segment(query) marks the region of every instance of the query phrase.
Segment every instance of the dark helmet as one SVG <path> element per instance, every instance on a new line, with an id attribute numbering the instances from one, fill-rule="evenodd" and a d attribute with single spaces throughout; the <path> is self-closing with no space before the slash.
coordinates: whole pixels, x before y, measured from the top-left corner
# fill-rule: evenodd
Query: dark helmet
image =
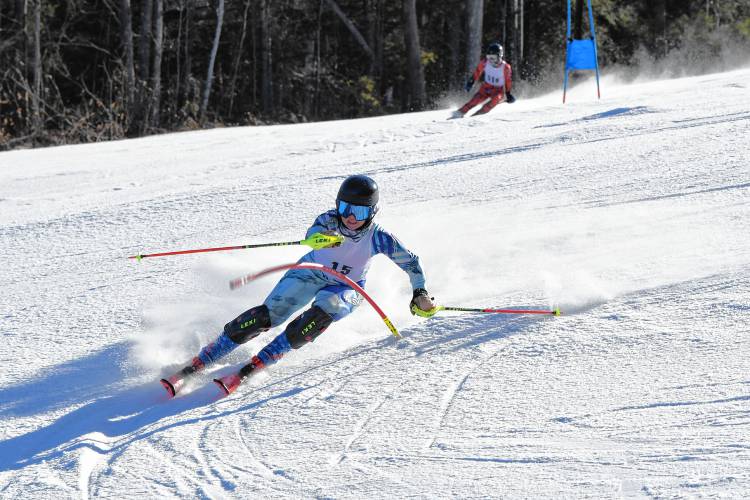
<path id="1" fill-rule="evenodd" d="M 489 45 L 486 52 L 487 55 L 496 55 L 500 57 L 498 58 L 503 58 L 504 53 L 502 45 L 498 42 L 493 42 L 489 44 Z"/>
<path id="2" fill-rule="evenodd" d="M 377 183 L 369 177 L 364 175 L 352 175 L 345 179 L 341 185 L 337 196 L 337 200 L 345 201 L 357 205 L 363 206 L 376 207 L 379 199 L 379 192 Z"/>
<path id="3" fill-rule="evenodd" d="M 369 226 L 374 216 L 378 211 L 379 191 L 377 183 L 370 177 L 363 175 L 353 175 L 346 178 L 341 185 L 337 196 L 336 203 L 339 220 L 343 217 L 339 208 L 342 201 L 353 205 L 370 208 L 369 215 L 367 215 L 366 223 L 359 229 L 363 229 Z"/>

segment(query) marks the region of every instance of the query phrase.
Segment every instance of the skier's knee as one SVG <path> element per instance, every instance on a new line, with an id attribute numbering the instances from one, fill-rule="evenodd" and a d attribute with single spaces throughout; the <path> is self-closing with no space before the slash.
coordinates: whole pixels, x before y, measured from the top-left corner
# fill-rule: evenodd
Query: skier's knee
<path id="1" fill-rule="evenodd" d="M 325 331 L 326 328 L 333 322 L 333 318 L 321 308 L 317 306 L 313 306 L 302 314 L 289 323 L 285 331 L 286 337 L 289 343 L 293 349 L 298 349 L 307 343 L 312 341 Z"/>
<path id="2" fill-rule="evenodd" d="M 225 325 L 224 332 L 231 340 L 238 344 L 245 343 L 270 328 L 271 324 L 268 308 L 264 305 L 260 305 L 246 311 L 230 322 Z"/>

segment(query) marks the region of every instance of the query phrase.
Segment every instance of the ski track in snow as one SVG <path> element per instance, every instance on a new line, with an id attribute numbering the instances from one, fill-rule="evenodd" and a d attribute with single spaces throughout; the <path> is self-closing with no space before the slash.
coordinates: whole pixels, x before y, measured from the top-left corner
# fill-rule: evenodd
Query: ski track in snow
<path id="1" fill-rule="evenodd" d="M 0 256 L 5 264 L 0 281 L 0 498 L 394 498 L 744 498 L 750 488 L 750 339 L 750 238 L 749 69 L 729 73 L 625 86 L 604 83 L 600 102 L 586 84 L 573 90 L 563 107 L 557 94 L 501 106 L 488 116 L 448 121 L 446 110 L 369 119 L 286 126 L 219 129 L 97 144 L 0 153 Z M 297 239 L 319 213 L 328 208 L 341 180 L 353 172 L 372 175 L 383 188 L 379 221 L 422 258 L 430 292 L 446 305 L 563 308 L 563 317 L 540 317 L 442 313 L 427 321 L 407 313 L 410 291 L 404 275 L 388 261 L 375 259 L 367 288 L 404 336 L 397 342 L 366 304 L 311 345 L 293 352 L 224 400 L 210 379 L 235 369 L 279 332 L 270 331 L 237 350 L 212 372 L 196 378 L 177 399 L 167 400 L 157 380 L 214 337 L 228 320 L 263 299 L 279 275 L 230 293 L 226 284 L 232 278 L 301 256 L 304 249 L 288 248 L 133 261 L 124 257 L 145 252 Z M 695 88 L 702 88 L 702 106 L 694 106 Z"/>

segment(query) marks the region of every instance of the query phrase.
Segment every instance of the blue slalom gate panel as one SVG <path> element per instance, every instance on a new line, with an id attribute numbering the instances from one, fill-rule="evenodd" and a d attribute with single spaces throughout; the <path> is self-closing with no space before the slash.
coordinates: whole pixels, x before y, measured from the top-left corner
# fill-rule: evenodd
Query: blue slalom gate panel
<path id="1" fill-rule="evenodd" d="M 591 0 L 587 0 L 589 19 L 590 33 L 590 37 L 585 39 L 573 39 L 571 35 L 571 0 L 567 0 L 567 16 L 566 51 L 563 94 L 563 103 L 565 103 L 569 73 L 570 71 L 579 70 L 594 70 L 596 73 L 597 95 L 600 99 L 599 74 L 595 30 Z"/>
<path id="2" fill-rule="evenodd" d="M 566 70 L 597 70 L 597 58 L 595 46 L 593 39 L 584 39 L 582 40 L 571 40 L 567 42 Z"/>

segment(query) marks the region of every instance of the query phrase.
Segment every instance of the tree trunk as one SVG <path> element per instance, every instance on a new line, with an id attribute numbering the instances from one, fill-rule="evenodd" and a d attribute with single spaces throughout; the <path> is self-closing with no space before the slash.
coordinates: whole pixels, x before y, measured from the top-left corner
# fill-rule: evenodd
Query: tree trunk
<path id="1" fill-rule="evenodd" d="M 406 50 L 407 73 L 409 85 L 409 108 L 413 110 L 418 110 L 422 109 L 426 101 L 426 95 L 424 75 L 421 60 L 421 51 L 417 23 L 416 0 L 403 0 L 405 44 Z"/>
<path id="2" fill-rule="evenodd" d="M 141 25 L 139 45 L 139 78 L 142 82 L 146 82 L 149 78 L 150 60 L 151 56 L 150 52 L 152 36 L 152 24 L 153 0 L 143 0 L 141 6 Z"/>
<path id="3" fill-rule="evenodd" d="M 471 75 L 480 59 L 482 47 L 481 48 L 483 29 L 483 18 L 484 0 L 468 0 L 466 7 L 466 17 L 467 21 L 466 26 L 467 35 L 466 54 L 466 75 Z"/>
<path id="4" fill-rule="evenodd" d="M 242 58 L 245 39 L 246 39 L 248 22 L 248 14 L 252 1 L 253 0 L 246 0 L 245 8 L 243 16 L 243 21 L 241 34 L 237 49 L 232 75 L 229 88 L 229 94 L 230 100 L 228 114 L 231 116 L 233 112 L 233 108 L 234 104 L 236 83 Z"/>
<path id="5" fill-rule="evenodd" d="M 33 36 L 32 40 L 33 54 L 33 85 L 31 94 L 32 110 L 32 129 L 35 137 L 41 136 L 42 132 L 42 122 L 40 108 L 42 85 L 42 70 L 41 47 L 41 4 L 42 0 L 33 0 Z"/>
<path id="6" fill-rule="evenodd" d="M 275 108 L 274 101 L 272 64 L 273 60 L 272 55 L 272 45 L 270 0 L 261 0 L 261 51 L 262 69 L 261 73 L 262 85 L 261 95 L 262 107 L 264 114 L 269 115 L 273 114 Z"/>
<path id="7" fill-rule="evenodd" d="M 133 44 L 132 17 L 130 0 L 120 0 L 121 43 L 123 48 L 124 55 L 125 91 L 125 100 L 126 128 L 130 121 L 133 108 L 135 104 L 134 94 L 135 88 L 134 55 Z"/>
<path id="8" fill-rule="evenodd" d="M 519 65 L 522 59 L 523 47 L 523 0 L 512 0 L 513 6 L 512 13 L 512 32 L 510 36 L 511 41 L 510 48 L 510 58 L 511 66 L 515 67 Z"/>
<path id="9" fill-rule="evenodd" d="M 653 32 L 656 56 L 660 58 L 665 56 L 667 51 L 666 24 L 666 0 L 654 0 L 653 5 Z"/>
<path id="10" fill-rule="evenodd" d="M 163 0 L 154 0 L 154 16 L 153 20 L 154 26 L 154 44 L 153 65 L 151 73 L 151 85 L 152 89 L 151 110 L 151 118 L 150 122 L 152 126 L 159 127 L 160 123 L 161 87 L 161 69 L 163 49 Z"/>
<path id="11" fill-rule="evenodd" d="M 315 88 L 313 106 L 313 115 L 317 121 L 320 117 L 320 87 L 321 65 L 321 41 L 322 21 L 322 17 L 324 2 L 326 0 L 320 0 L 318 10 L 315 47 Z"/>
<path id="12" fill-rule="evenodd" d="M 383 102 L 383 96 L 385 91 L 384 84 L 384 41 L 385 37 L 384 28 L 384 0 L 372 0 L 370 25 L 371 37 L 370 45 L 374 53 L 374 58 L 371 64 L 371 73 L 376 82 L 379 97 Z"/>
<path id="13" fill-rule="evenodd" d="M 325 0 L 332 9 L 344 23 L 355 39 L 365 52 L 371 59 L 374 57 L 374 53 L 356 26 L 345 14 L 334 0 Z"/>
<path id="14" fill-rule="evenodd" d="M 365 0 L 367 23 L 367 43 L 371 49 L 373 54 L 370 61 L 369 74 L 378 79 L 380 70 L 379 65 L 381 61 L 378 58 L 378 52 L 377 48 L 378 40 L 378 33 L 379 19 L 377 7 L 377 0 Z"/>
<path id="15" fill-rule="evenodd" d="M 447 25 L 448 53 L 449 85 L 452 90 L 460 89 L 464 82 L 463 67 L 461 63 L 461 48 L 463 37 L 461 26 L 460 5 L 455 3 L 453 4 L 457 11 L 453 15 L 449 15 L 445 21 Z"/>
<path id="16" fill-rule="evenodd" d="M 525 0 L 519 0 L 520 7 L 519 11 L 518 26 L 518 43 L 519 51 L 517 61 L 518 65 L 522 63 L 524 59 L 524 43 L 525 39 L 524 32 L 524 17 L 525 19 L 524 10 Z"/>
<path id="17" fill-rule="evenodd" d="M 508 10 L 508 0 L 503 0 L 503 6 L 501 18 L 502 30 L 502 45 L 507 48 L 507 30 L 508 14 L 507 16 Z"/>
<path id="18" fill-rule="evenodd" d="M 23 134 L 33 127 L 28 118 L 29 105 L 28 74 L 26 70 L 29 64 L 27 51 L 29 43 L 27 21 L 27 0 L 16 0 L 16 22 L 19 33 L 15 64 L 21 77 L 21 82 L 16 82 L 15 86 L 17 99 L 16 114 L 16 122 Z"/>
<path id="19" fill-rule="evenodd" d="M 214 66 L 221 36 L 224 16 L 224 0 L 218 0 L 217 13 L 217 23 L 214 35 L 210 56 L 208 68 L 200 110 L 200 121 L 204 122 L 212 85 L 214 70 Z"/>
<path id="20" fill-rule="evenodd" d="M 189 104 L 192 97 L 191 87 L 192 71 L 192 51 L 191 51 L 193 19 L 194 13 L 193 0 L 186 0 L 185 5 L 186 9 L 184 39 L 184 68 L 182 78 L 183 95 L 181 105 L 183 107 L 187 104 Z"/>

